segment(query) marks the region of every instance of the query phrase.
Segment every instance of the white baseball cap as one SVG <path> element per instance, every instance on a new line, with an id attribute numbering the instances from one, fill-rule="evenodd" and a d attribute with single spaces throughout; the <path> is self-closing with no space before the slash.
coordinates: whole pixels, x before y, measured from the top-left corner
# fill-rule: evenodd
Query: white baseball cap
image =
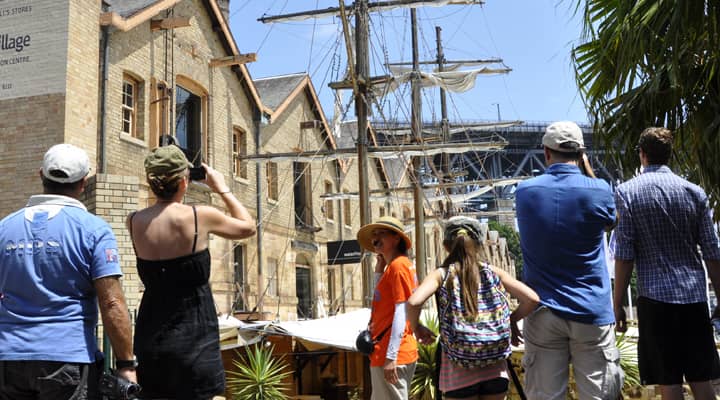
<path id="1" fill-rule="evenodd" d="M 542 140 L 543 145 L 553 150 L 561 152 L 576 152 L 585 149 L 583 135 L 582 131 L 578 125 L 571 121 L 561 121 L 553 123 L 547 127 Z M 563 143 L 575 143 L 579 146 L 575 148 L 562 147 Z"/>
<path id="2" fill-rule="evenodd" d="M 86 176 L 90 171 L 88 155 L 85 151 L 71 144 L 58 144 L 53 146 L 45 153 L 42 168 L 42 173 L 44 177 L 52 181 L 60 183 L 73 183 L 79 181 Z"/>

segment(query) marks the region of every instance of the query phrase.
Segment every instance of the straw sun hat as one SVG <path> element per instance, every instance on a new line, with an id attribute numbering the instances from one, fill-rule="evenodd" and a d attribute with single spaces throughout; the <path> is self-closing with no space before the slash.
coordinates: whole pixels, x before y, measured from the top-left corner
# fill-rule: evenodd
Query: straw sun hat
<path id="1" fill-rule="evenodd" d="M 374 247 L 372 243 L 373 235 L 373 231 L 377 229 L 387 229 L 396 232 L 405 242 L 408 249 L 412 248 L 412 244 L 411 240 L 404 231 L 404 226 L 401 221 L 393 217 L 388 216 L 384 216 L 372 223 L 364 226 L 360 228 L 357 234 L 357 239 L 361 247 L 365 250 L 373 252 L 374 251 Z"/>

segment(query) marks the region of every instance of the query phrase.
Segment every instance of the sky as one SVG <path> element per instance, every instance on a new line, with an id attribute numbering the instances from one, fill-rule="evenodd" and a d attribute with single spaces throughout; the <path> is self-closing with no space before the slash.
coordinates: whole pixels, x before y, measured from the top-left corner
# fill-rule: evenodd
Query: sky
<path id="1" fill-rule="evenodd" d="M 448 106 L 451 123 L 490 120 L 505 120 L 542 121 L 569 120 L 587 123 L 587 115 L 576 85 L 570 54 L 572 47 L 580 41 L 581 25 L 578 17 L 573 15 L 573 0 L 487 0 L 485 5 L 432 7 L 418 7 L 420 60 L 432 60 L 436 58 L 435 26 L 441 26 L 445 57 L 448 61 L 457 60 L 500 58 L 513 71 L 505 75 L 480 75 L 473 90 L 449 96 Z M 338 6 L 337 0 L 231 0 L 230 5 L 230 26 L 241 53 L 257 53 L 257 61 L 247 65 L 253 79 L 304 72 L 309 72 L 327 117 L 334 115 L 334 93 L 326 84 L 341 79 L 346 67 L 346 50 L 339 18 L 310 19 L 305 21 L 264 24 L 256 20 L 264 15 L 276 15 Z M 384 75 L 384 62 L 410 62 L 412 57 L 409 10 L 403 9 L 390 12 L 374 13 L 371 18 L 371 75 Z M 408 119 L 409 88 L 401 88 L 387 102 L 382 113 L 376 111 L 372 118 L 391 117 Z M 438 89 L 425 89 L 423 93 L 423 121 L 439 120 L 440 111 Z M 349 91 L 344 91 L 345 119 L 354 119 L 354 109 L 348 106 Z"/>

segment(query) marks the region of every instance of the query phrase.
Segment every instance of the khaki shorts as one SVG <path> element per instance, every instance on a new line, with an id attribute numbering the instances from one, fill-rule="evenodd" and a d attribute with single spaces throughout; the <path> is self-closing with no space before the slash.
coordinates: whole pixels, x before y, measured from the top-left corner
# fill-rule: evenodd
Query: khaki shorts
<path id="1" fill-rule="evenodd" d="M 416 363 L 401 365 L 397 366 L 398 382 L 393 385 L 389 383 L 385 380 L 384 372 L 382 367 L 370 367 L 372 390 L 371 400 L 407 400 L 409 396 L 411 382 L 415 371 Z"/>
<path id="2" fill-rule="evenodd" d="M 625 376 L 619 364 L 619 354 L 615 344 L 614 324 L 599 326 L 571 321 L 558 317 L 545 307 L 541 307 L 524 320 L 525 353 L 523 359 L 523 364 L 525 371 L 525 390 L 528 399 L 554 400 L 566 399 L 568 385 L 569 365 L 572 364 L 579 399 L 612 400 L 618 399 Z"/>

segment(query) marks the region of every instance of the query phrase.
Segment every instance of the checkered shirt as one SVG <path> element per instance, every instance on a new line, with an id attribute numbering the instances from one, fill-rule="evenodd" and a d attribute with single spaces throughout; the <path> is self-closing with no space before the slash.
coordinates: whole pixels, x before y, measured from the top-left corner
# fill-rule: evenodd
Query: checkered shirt
<path id="1" fill-rule="evenodd" d="M 720 260 L 720 247 L 707 197 L 702 188 L 677 176 L 667 166 L 653 165 L 645 168 L 642 174 L 618 186 L 616 193 L 616 203 L 620 217 L 616 232 L 616 260 L 634 260 L 637 270 L 639 295 L 661 302 L 683 304 L 707 301 L 706 296 L 707 284 L 701 259 Z"/>

